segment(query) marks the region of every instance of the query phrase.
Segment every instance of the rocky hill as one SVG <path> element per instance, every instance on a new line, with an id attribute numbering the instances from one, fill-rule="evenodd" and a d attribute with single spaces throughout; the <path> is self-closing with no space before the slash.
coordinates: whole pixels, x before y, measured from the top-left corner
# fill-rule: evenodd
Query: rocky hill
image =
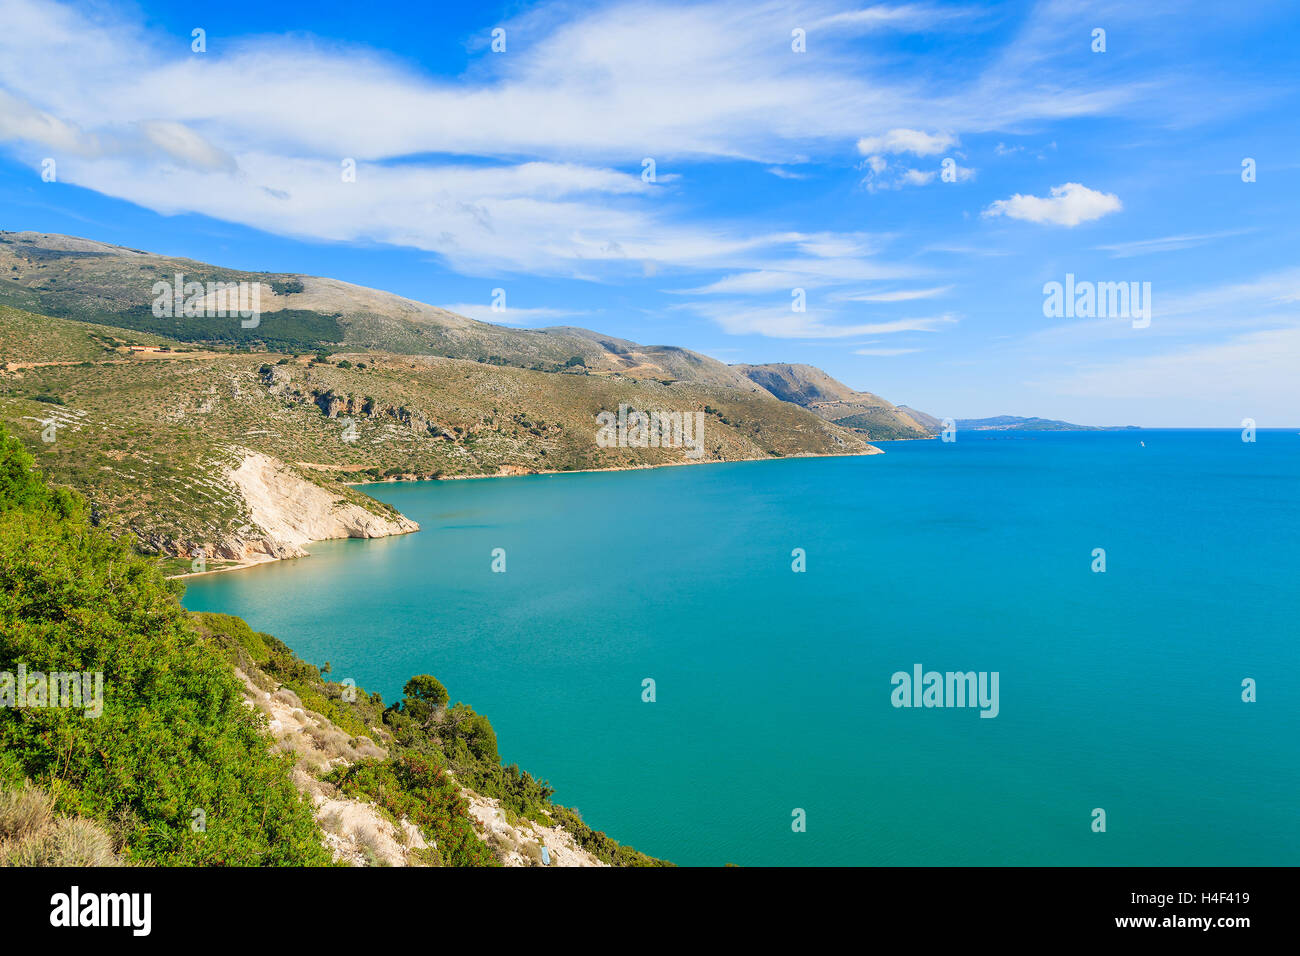
<path id="1" fill-rule="evenodd" d="M 204 556 L 205 568 L 301 555 L 307 540 L 413 531 L 415 525 L 346 484 L 365 480 L 497 475 L 830 454 L 868 454 L 876 450 L 860 437 L 758 389 L 531 370 L 454 359 L 375 352 L 339 352 L 322 361 L 315 355 L 239 351 L 230 347 L 196 347 L 152 335 L 0 307 L 0 419 L 25 441 L 52 480 L 81 490 L 91 501 L 97 521 L 135 534 L 146 551 L 179 557 Z M 698 456 L 685 447 L 600 447 L 595 415 L 620 409 L 698 414 L 703 422 Z"/>
<path id="2" fill-rule="evenodd" d="M 854 431 L 871 440 L 888 440 L 928 437 L 935 432 L 919 421 L 911 412 L 869 392 L 853 390 L 816 367 L 802 364 L 773 363 L 761 365 L 738 365 L 733 367 L 751 380 L 779 398 L 806 408 L 828 421 Z"/>
<path id="3" fill-rule="evenodd" d="M 582 368 L 591 375 L 611 375 L 729 386 L 755 393 L 759 390 L 740 373 L 713 358 L 672 346 L 646 346 L 579 328 L 517 329 L 474 320 L 432 305 L 329 278 L 295 274 L 247 272 L 73 237 L 27 232 L 0 232 L 0 303 L 35 313 L 156 334 L 187 343 L 246 345 L 273 349 L 376 351 L 414 355 L 432 355 L 548 371 Z M 186 283 L 257 283 L 262 316 L 256 327 L 246 328 L 226 317 L 155 316 L 155 282 L 175 283 L 178 273 Z"/>
<path id="4" fill-rule="evenodd" d="M 414 523 L 349 486 L 360 481 L 485 476 L 878 452 L 868 441 L 924 436 L 925 430 L 905 412 L 871 393 L 854 391 L 809 365 L 731 366 L 684 348 L 640 344 L 579 328 L 519 330 L 481 322 L 402 297 L 326 278 L 233 270 L 72 237 L 0 232 L 0 418 L 31 448 L 46 475 L 87 495 L 96 521 L 135 536 L 144 550 L 178 559 L 173 570 L 185 570 L 197 554 L 201 570 L 299 555 L 308 541 L 334 537 L 384 535 L 416 530 Z M 258 290 L 261 313 L 253 323 L 216 312 L 210 290 L 198 314 L 154 309 L 157 282 L 175 285 L 178 273 L 187 283 L 250 283 Z M 678 441 L 599 441 L 598 414 L 684 415 L 702 421 L 699 448 Z"/>
<path id="5" fill-rule="evenodd" d="M 917 410 L 905 405 L 900 405 L 897 409 L 906 414 L 922 427 L 932 434 L 938 434 L 943 428 L 942 419 Z"/>

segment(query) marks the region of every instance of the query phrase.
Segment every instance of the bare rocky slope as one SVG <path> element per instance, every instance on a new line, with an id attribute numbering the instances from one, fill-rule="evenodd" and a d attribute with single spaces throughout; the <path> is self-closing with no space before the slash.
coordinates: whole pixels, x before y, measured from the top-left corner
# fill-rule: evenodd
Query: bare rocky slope
<path id="1" fill-rule="evenodd" d="M 419 851 L 437 848 L 410 819 L 393 819 L 372 800 L 347 795 L 322 778 L 331 771 L 364 760 L 386 760 L 391 735 L 382 726 L 370 727 L 372 736 L 347 734 L 327 717 L 306 706 L 298 695 L 246 661 L 250 674 L 237 667 L 236 674 L 245 685 L 245 706 L 262 714 L 276 751 L 293 756 L 294 764 L 291 774 L 295 786 L 310 800 L 323 841 L 337 863 L 354 866 L 427 866 Z M 544 846 L 551 866 L 603 867 L 609 866 L 583 847 L 564 826 L 523 819 L 504 812 L 500 800 L 460 787 L 477 835 L 503 866 L 522 867 L 542 865 Z"/>
<path id="2" fill-rule="evenodd" d="M 808 409 L 826 420 L 855 431 L 872 440 L 887 440 L 928 437 L 934 433 L 916 414 L 902 406 L 896 406 L 873 393 L 854 390 L 816 367 L 802 364 L 773 363 L 761 365 L 736 365 L 736 369 L 777 397 Z"/>
<path id="3" fill-rule="evenodd" d="M 917 410 L 904 405 L 898 406 L 899 410 L 903 412 L 932 434 L 937 434 L 942 430 L 943 426 L 942 420 L 932 415 Z"/>
<path id="4" fill-rule="evenodd" d="M 418 523 L 400 515 L 377 514 L 356 503 L 344 500 L 327 490 L 306 480 L 284 463 L 264 454 L 247 451 L 238 465 L 229 471 L 230 482 L 242 495 L 252 521 L 267 534 L 260 548 L 245 542 L 242 554 L 218 555 L 244 561 L 264 553 L 269 558 L 305 556 L 308 552 L 302 547 L 312 541 L 349 537 L 372 538 L 419 531 Z"/>

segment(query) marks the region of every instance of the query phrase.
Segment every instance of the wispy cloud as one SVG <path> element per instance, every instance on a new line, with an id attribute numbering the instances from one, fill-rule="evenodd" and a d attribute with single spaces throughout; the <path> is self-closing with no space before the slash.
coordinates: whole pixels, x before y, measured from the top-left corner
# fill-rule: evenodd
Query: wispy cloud
<path id="1" fill-rule="evenodd" d="M 506 307 L 499 310 L 493 308 L 491 302 L 475 303 L 454 303 L 441 306 L 445 310 L 484 322 L 509 325 L 535 325 L 545 323 L 550 324 L 554 319 L 579 317 L 588 314 L 584 311 L 545 307 L 518 308 L 508 305 L 508 300 Z"/>
<path id="2" fill-rule="evenodd" d="M 1092 364 L 1055 381 L 1038 383 L 1064 395 L 1102 399 L 1179 401 L 1191 407 L 1194 418 L 1204 423 L 1234 426 L 1244 417 L 1261 416 L 1261 409 L 1291 408 L 1291 418 L 1274 424 L 1295 425 L 1300 392 L 1295 372 L 1300 366 L 1300 327 L 1252 332 L 1231 337 L 1224 342 L 1185 346 L 1153 355 Z"/>
<path id="3" fill-rule="evenodd" d="M 700 295 L 786 293 L 799 288 L 810 289 L 869 281 L 908 278 L 923 274 L 924 270 L 911 265 L 891 263 L 853 257 L 828 257 L 819 259 L 808 257 L 797 259 L 772 260 L 771 268 L 725 276 L 704 286 L 676 291 L 682 294 Z"/>
<path id="4" fill-rule="evenodd" d="M 688 308 L 716 323 L 722 330 L 733 335 L 759 335 L 776 338 L 803 339 L 832 339 L 911 332 L 936 332 L 957 322 L 958 318 L 950 314 L 936 316 L 867 322 L 854 321 L 852 317 L 831 309 L 811 308 L 804 312 L 796 312 L 789 305 L 755 306 L 751 303 L 732 302 L 693 302 Z"/>
<path id="5" fill-rule="evenodd" d="M 770 268 L 753 227 L 697 219 L 670 199 L 679 164 L 703 159 L 753 161 L 772 171 L 836 154 L 861 139 L 894 153 L 931 156 L 956 141 L 959 129 L 989 130 L 1066 115 L 1097 115 L 1133 102 L 1129 91 L 1097 77 L 1086 95 L 1051 95 L 1068 85 L 1040 70 L 1020 83 L 991 82 L 986 67 L 971 60 L 963 83 L 905 79 L 884 59 L 854 45 L 864 31 L 984 30 L 983 18 L 944 4 L 879 4 L 863 9 L 839 0 L 815 0 L 801 9 L 814 46 L 802 57 L 789 49 L 791 13 L 783 3 L 726 0 L 674 7 L 629 0 L 587 9 L 545 3 L 505 23 L 513 44 L 503 57 L 486 52 L 461 76 L 437 78 L 377 50 L 297 36 L 209 37 L 209 53 L 195 54 L 149 25 L 131 5 L 85 7 L 43 0 L 0 0 L 5 28 L 0 34 L 0 139 L 28 163 L 56 155 L 61 180 L 167 214 L 196 213 L 294 237 L 387 243 L 432 251 L 467 275 L 511 271 L 598 279 L 665 269 Z M 641 183 L 639 163 L 648 150 L 658 159 L 659 183 Z M 933 181 L 932 170 L 908 168 L 900 182 Z M 342 160 L 356 160 L 356 182 L 340 181 Z M 474 164 L 428 157 L 475 157 Z"/>
<path id="6" fill-rule="evenodd" d="M 1174 251 L 1200 246 L 1218 239 L 1241 235 L 1254 230 L 1248 229 L 1232 229 L 1212 233 L 1175 235 L 1165 237 L 1096 246 L 1098 250 L 1111 252 L 1113 258 L 1124 258 L 1154 253 Z"/>
<path id="7" fill-rule="evenodd" d="M 931 298 L 943 295 L 951 290 L 952 286 L 937 287 L 918 289 L 907 289 L 873 293 L 851 293 L 835 294 L 830 297 L 838 301 L 846 301 L 876 303 L 888 303 L 910 301 Z"/>

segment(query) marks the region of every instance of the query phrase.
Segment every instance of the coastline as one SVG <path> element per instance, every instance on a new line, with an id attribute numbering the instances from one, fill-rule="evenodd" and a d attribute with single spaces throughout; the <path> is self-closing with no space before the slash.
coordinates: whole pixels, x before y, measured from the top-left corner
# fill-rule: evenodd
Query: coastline
<path id="1" fill-rule="evenodd" d="M 799 459 L 850 457 L 868 457 L 885 454 L 884 450 L 869 443 L 869 451 L 857 453 L 806 454 L 776 457 L 769 456 L 719 460 L 681 461 L 608 467 L 604 468 L 563 470 L 507 470 L 521 466 L 504 466 L 497 474 L 481 475 L 452 475 L 433 478 L 387 478 L 380 481 L 344 482 L 349 487 L 377 484 L 400 483 L 410 481 L 443 481 L 511 478 L 541 475 L 562 475 L 589 474 L 658 469 L 671 467 L 777 461 Z M 302 554 L 279 557 L 266 555 L 250 560 L 234 563 L 228 566 L 199 572 L 188 572 L 166 576 L 171 581 L 243 570 L 284 561 L 310 556 L 310 551 Z M 418 529 L 414 531 L 394 532 L 398 534 L 418 533 Z"/>
<path id="2" fill-rule="evenodd" d="M 442 475 L 430 478 L 412 477 L 396 477 L 358 482 L 343 482 L 352 488 L 373 484 L 399 483 L 409 481 L 438 481 L 492 479 L 550 475 L 589 474 L 658 469 L 672 467 L 778 461 L 794 459 L 848 457 L 868 457 L 886 452 L 870 444 L 871 451 L 857 453 L 803 454 L 776 457 L 772 456 L 739 458 L 720 460 L 693 460 L 619 466 L 600 468 L 543 470 L 524 469 L 520 466 L 504 466 L 495 474 L 472 475 L 468 474 L 452 475 Z"/>
<path id="3" fill-rule="evenodd" d="M 166 575 L 167 580 L 177 580 L 212 575 L 245 569 L 290 559 L 284 558 L 277 558 L 268 556 L 260 559 L 233 563 L 228 566 L 196 572 L 192 571 L 173 575 Z"/>

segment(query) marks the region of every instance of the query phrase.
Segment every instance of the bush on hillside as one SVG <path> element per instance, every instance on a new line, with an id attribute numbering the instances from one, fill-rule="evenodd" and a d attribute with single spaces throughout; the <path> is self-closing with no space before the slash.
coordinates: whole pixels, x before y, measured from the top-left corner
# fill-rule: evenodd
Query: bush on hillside
<path id="1" fill-rule="evenodd" d="M 102 822 L 131 821 L 123 839 L 128 856 L 136 861 L 173 865 L 303 865 L 329 862 L 310 811 L 288 778 L 289 761 L 268 754 L 268 738 L 243 703 L 242 687 L 215 646 L 201 636 L 177 601 L 180 587 L 164 580 L 154 566 L 87 522 L 82 503 L 67 491 L 49 489 L 31 469 L 31 458 L 15 439 L 0 431 L 0 674 L 67 672 L 101 675 L 102 699 L 81 706 L 0 706 L 0 785 L 17 786 L 28 779 L 51 795 L 59 812 Z"/>

